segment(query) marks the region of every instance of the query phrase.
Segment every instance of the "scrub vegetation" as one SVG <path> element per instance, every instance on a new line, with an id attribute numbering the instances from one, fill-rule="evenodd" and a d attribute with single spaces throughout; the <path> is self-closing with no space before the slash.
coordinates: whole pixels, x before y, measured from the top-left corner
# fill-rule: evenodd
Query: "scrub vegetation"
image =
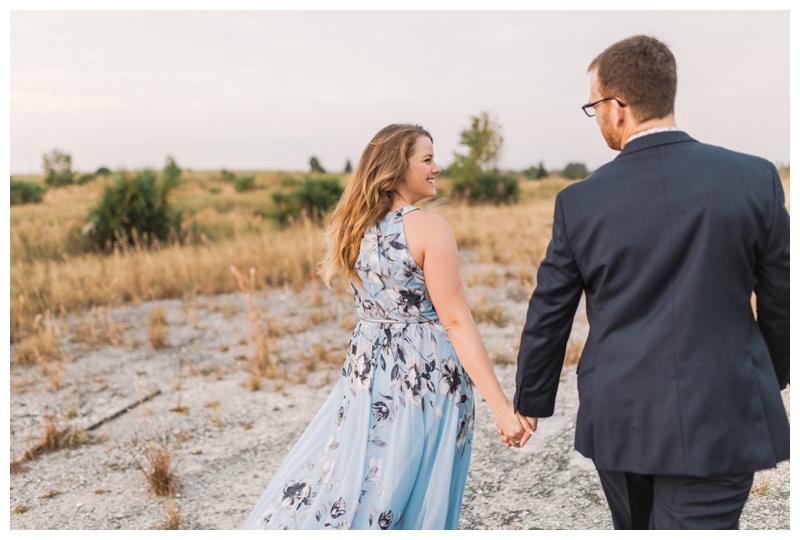
<path id="1" fill-rule="evenodd" d="M 316 206 L 314 218 L 281 219 L 285 210 L 275 204 L 307 188 L 311 179 L 295 180 L 300 175 L 279 171 L 237 171 L 236 175 L 254 176 L 259 192 L 237 192 L 223 173 L 184 171 L 180 184 L 170 188 L 170 204 L 182 217 L 183 236 L 150 239 L 150 249 L 132 235 L 130 242 L 113 244 L 108 252 L 87 251 L 85 233 L 88 217 L 96 203 L 119 178 L 100 176 L 97 181 L 82 185 L 70 185 L 46 191 L 40 204 L 10 207 L 10 332 L 12 344 L 21 344 L 12 361 L 27 362 L 61 358 L 53 335 L 64 315 L 133 302 L 177 298 L 187 299 L 199 296 L 242 291 L 242 284 L 231 271 L 231 266 L 249 272 L 247 288 L 252 292 L 285 286 L 299 291 L 315 279 L 316 264 L 322 252 L 323 226 Z M 505 279 L 512 275 L 523 285 L 533 285 L 536 268 L 549 242 L 554 195 L 571 182 L 558 176 L 535 181 L 518 174 L 520 203 L 511 206 L 473 205 L 462 202 L 441 203 L 446 196 L 427 205 L 428 210 L 442 215 L 452 225 L 460 250 L 468 250 L 481 263 L 505 266 Z M 348 176 L 327 174 L 323 179 L 328 194 L 335 177 L 344 187 Z M 437 189 L 445 194 L 451 191 L 453 180 L 439 177 Z M 26 182 L 44 185 L 43 176 L 24 176 Z M 789 173 L 784 169 L 783 180 L 788 202 Z M 86 332 L 98 341 L 98 324 Z"/>

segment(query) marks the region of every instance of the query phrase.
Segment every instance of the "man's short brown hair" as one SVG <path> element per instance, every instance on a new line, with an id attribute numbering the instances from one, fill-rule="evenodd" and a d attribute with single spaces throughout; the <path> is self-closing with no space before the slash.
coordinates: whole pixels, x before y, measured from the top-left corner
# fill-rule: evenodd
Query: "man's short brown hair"
<path id="1" fill-rule="evenodd" d="M 674 106 L 677 84 L 676 64 L 674 56 L 666 45 L 653 37 L 637 35 L 618 42 L 610 46 L 593 60 L 587 71 L 597 70 L 598 82 L 604 93 L 604 97 L 616 97 L 631 106 L 631 110 L 638 121 L 642 122 L 655 118 L 663 118 L 674 112 Z"/>

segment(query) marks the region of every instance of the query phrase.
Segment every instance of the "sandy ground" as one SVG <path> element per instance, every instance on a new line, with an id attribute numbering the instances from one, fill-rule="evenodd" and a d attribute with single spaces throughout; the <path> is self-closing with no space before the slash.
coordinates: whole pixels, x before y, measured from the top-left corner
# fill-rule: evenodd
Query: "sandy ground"
<path id="1" fill-rule="evenodd" d="M 166 311 L 168 348 L 154 350 L 147 345 L 148 320 L 156 302 L 111 309 L 111 320 L 124 327 L 122 344 L 91 348 L 74 337 L 91 317 L 90 313 L 60 325 L 67 360 L 62 388 L 52 392 L 50 380 L 35 367 L 11 370 L 10 449 L 12 462 L 41 437 L 44 414 L 72 415 L 71 423 L 86 426 L 137 401 L 136 381 L 145 395 L 158 389 L 162 393 L 91 432 L 94 443 L 44 454 L 10 479 L 10 529 L 156 529 L 166 523 L 165 506 L 176 504 L 186 529 L 240 529 L 277 467 L 321 405 L 338 377 L 345 347 L 355 320 L 351 298 L 323 291 L 321 304 L 312 302 L 312 292 L 274 291 L 253 296 L 261 326 L 283 324 L 282 335 L 269 341 L 288 371 L 276 382 L 266 380 L 258 392 L 245 388 L 247 356 L 253 353 L 247 305 L 243 294 L 158 302 Z M 572 448 L 577 399 L 574 368 L 565 368 L 555 416 L 541 421 L 535 436 L 524 449 L 506 449 L 497 441 L 490 409 L 479 397 L 472 458 L 460 523 L 461 529 L 610 529 L 612 524 L 593 465 Z M 497 373 L 509 397 L 513 394 L 515 352 L 530 290 L 509 282 L 497 289 L 475 286 L 467 288 L 471 303 L 483 299 L 500 308 L 508 323 L 501 327 L 486 322 L 479 325 L 491 357 L 498 358 Z M 740 522 L 743 529 L 789 529 L 789 463 L 784 461 L 777 469 L 757 473 L 756 483 L 764 494 L 752 494 Z M 149 435 L 158 438 L 166 434 L 175 445 L 176 472 L 181 484 L 173 501 L 151 494 L 137 462 L 142 441 Z M 586 318 L 579 309 L 573 339 L 581 341 L 587 330 Z M 486 270 L 467 265 L 465 275 L 468 284 L 470 271 Z M 315 368 L 308 360 L 314 357 L 322 359 Z M 789 390 L 783 393 L 788 406 Z"/>

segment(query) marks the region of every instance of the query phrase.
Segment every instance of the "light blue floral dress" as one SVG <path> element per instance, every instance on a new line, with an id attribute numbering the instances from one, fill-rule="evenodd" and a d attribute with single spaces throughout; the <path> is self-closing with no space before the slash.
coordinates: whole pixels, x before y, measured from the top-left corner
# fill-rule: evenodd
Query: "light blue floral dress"
<path id="1" fill-rule="evenodd" d="M 390 213 L 365 232 L 356 266 L 362 287 L 351 282 L 360 320 L 354 330 L 338 384 L 278 470 L 245 524 L 246 529 L 457 529 L 470 457 L 474 416 L 473 388 L 437 315 L 424 282 L 423 272 L 408 253 L 401 216 L 417 208 L 409 206 Z"/>

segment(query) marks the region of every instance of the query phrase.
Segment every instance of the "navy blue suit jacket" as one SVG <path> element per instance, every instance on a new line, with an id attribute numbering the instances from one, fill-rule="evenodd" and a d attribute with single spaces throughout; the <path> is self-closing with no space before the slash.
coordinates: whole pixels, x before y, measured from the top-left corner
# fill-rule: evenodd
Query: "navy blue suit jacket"
<path id="1" fill-rule="evenodd" d="M 775 167 L 766 160 L 698 142 L 682 131 L 647 135 L 630 142 L 616 158 L 589 177 L 562 190 L 556 198 L 552 239 L 537 274 L 537 285 L 531 299 L 519 350 L 515 407 L 527 417 L 552 416 L 568 336 L 580 298 L 584 292 L 590 330 L 578 367 L 579 408 L 574 446 L 601 470 L 700 476 L 755 471 L 789 458 L 789 427 L 780 391 L 789 381 L 789 217 L 785 207 L 783 189 Z M 757 298 L 757 319 L 750 304 L 753 291 Z"/>

